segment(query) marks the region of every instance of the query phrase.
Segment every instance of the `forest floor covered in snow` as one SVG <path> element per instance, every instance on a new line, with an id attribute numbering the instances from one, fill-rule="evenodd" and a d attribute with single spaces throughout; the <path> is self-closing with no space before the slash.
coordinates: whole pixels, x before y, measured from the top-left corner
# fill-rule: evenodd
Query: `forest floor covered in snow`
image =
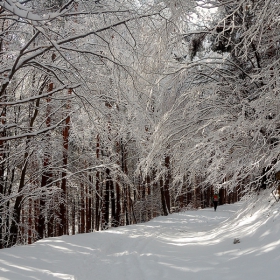
<path id="1" fill-rule="evenodd" d="M 280 278 L 279 266 L 280 260 L 280 201 L 278 204 L 267 192 L 243 202 L 232 205 L 218 206 L 217 212 L 210 208 L 200 210 L 177 213 L 164 217 L 158 217 L 147 223 L 111 229 L 106 231 L 55 238 L 49 238 L 30 245 L 0 250 L 0 280 L 15 280 L 34 279 L 45 280 L 54 279 L 89 280 L 111 280 L 115 279 L 124 280 L 155 280 L 170 279 L 181 280 L 190 279 L 194 280 L 217 279 L 229 280 L 234 279 L 275 280 Z M 233 244 L 234 238 L 239 238 L 240 243 Z"/>

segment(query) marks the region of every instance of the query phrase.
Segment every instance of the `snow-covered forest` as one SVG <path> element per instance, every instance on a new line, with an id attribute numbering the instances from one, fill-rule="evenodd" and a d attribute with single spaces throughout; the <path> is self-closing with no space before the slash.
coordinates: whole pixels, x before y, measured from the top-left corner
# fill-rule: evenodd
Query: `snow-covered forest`
<path id="1" fill-rule="evenodd" d="M 213 193 L 219 193 L 219 204 L 231 204 L 246 196 L 256 195 L 263 189 L 271 190 L 276 201 L 280 190 L 280 95 L 280 0 L 45 0 L 0 0 L 0 242 L 0 248 L 33 243 L 39 239 L 105 230 L 110 228 L 146 222 L 156 217 L 192 209 L 211 207 Z"/>

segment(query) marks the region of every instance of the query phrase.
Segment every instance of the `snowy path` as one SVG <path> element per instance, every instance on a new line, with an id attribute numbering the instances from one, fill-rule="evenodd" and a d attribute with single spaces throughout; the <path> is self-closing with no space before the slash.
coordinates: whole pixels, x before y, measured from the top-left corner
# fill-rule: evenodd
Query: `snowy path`
<path id="1" fill-rule="evenodd" d="M 14 280 L 35 279 L 44 280 L 55 279 L 88 280 L 109 280 L 113 279 L 124 280 L 153 280 L 170 279 L 179 280 L 188 279 L 192 280 L 219 279 L 240 279 L 268 280 L 279 279 L 278 269 L 280 258 L 280 226 L 279 205 L 269 208 L 267 203 L 262 205 L 252 217 L 249 211 L 241 211 L 240 204 L 218 207 L 217 213 L 210 209 L 174 214 L 167 217 L 159 217 L 148 223 L 118 228 L 102 232 L 42 240 L 32 245 L 0 250 L 0 280 Z M 233 240 L 236 236 L 241 239 L 241 243 L 233 245 Z"/>

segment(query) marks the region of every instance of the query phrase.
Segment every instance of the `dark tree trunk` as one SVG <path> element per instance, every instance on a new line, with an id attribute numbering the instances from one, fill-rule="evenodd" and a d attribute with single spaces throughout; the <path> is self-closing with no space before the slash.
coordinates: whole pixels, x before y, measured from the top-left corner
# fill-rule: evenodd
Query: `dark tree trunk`
<path id="1" fill-rule="evenodd" d="M 168 215 L 168 211 L 166 203 L 166 198 L 164 190 L 164 184 L 163 179 L 160 179 L 160 183 L 161 197 L 162 207 L 163 215 L 166 216 Z"/>
<path id="2" fill-rule="evenodd" d="M 72 235 L 75 235 L 76 233 L 76 210 L 75 199 L 76 198 L 72 199 L 72 206 L 71 204 L 72 208 L 72 218 L 71 216 L 72 220 L 72 228 L 71 232 L 72 230 Z"/>
<path id="3" fill-rule="evenodd" d="M 118 181 L 117 179 L 116 186 L 116 226 L 119 226 L 120 224 L 121 208 L 121 189 Z"/>
<path id="4" fill-rule="evenodd" d="M 4 189 L 5 179 L 4 173 L 5 171 L 5 163 L 6 153 L 5 149 L 6 143 L 2 140 L 0 140 L 0 161 L 2 162 L 0 165 L 0 196 L 1 194 L 4 198 L 4 193 L 5 187 Z M 4 235 L 3 237 L 4 229 L 4 225 L 5 221 L 4 216 L 4 206 L 1 202 L 3 201 L 0 201 L 0 249 L 4 248 Z M 6 108 L 5 106 L 2 110 L 1 115 L 1 123 L 3 127 L 5 127 L 6 119 Z M 3 132 L 0 133 L 0 137 L 5 137 L 6 135 L 6 133 L 4 129 Z"/>
<path id="5" fill-rule="evenodd" d="M 66 201 L 64 203 L 63 200 L 60 204 L 60 225 L 59 234 L 60 236 L 65 234 L 67 235 L 69 234 L 68 229 L 68 221 L 66 204 L 67 198 L 67 178 L 66 180 L 67 173 L 66 173 L 68 162 L 69 137 L 70 127 L 70 116 L 69 114 L 66 118 L 65 123 L 62 134 L 63 134 L 63 170 L 61 174 L 62 176 L 61 187 L 63 199 Z M 67 112 L 70 108 L 70 101 L 68 101 L 66 105 Z M 72 93 L 72 89 L 68 89 L 68 94 L 71 95 Z"/>
<path id="6" fill-rule="evenodd" d="M 221 205 L 225 204 L 226 200 L 225 193 L 225 189 L 223 188 L 219 190 L 219 195 L 220 199 L 219 200 L 219 204 Z"/>
<path id="7" fill-rule="evenodd" d="M 81 194 L 80 203 L 80 232 L 78 233 L 85 233 L 85 198 L 84 185 L 82 182 L 80 185 L 80 196 Z"/>
<path id="8" fill-rule="evenodd" d="M 207 194 L 205 199 L 206 203 L 206 207 L 211 207 L 211 189 L 209 186 L 207 189 Z"/>
<path id="9" fill-rule="evenodd" d="M 41 197 L 39 201 L 39 208 L 38 227 L 38 238 L 40 239 L 44 238 L 44 236 L 46 232 L 46 226 L 45 214 L 43 213 L 45 206 L 45 198 L 43 197 Z M 51 172 L 47 171 L 48 168 L 50 163 L 49 155 L 45 155 L 44 157 L 43 168 L 43 172 L 41 182 L 41 188 L 43 189 L 50 183 L 52 176 Z M 48 231 L 48 235 L 50 234 Z"/>
<path id="10" fill-rule="evenodd" d="M 18 195 L 15 202 L 14 206 L 13 217 L 11 224 L 9 241 L 8 242 L 8 246 L 11 247 L 15 245 L 17 241 L 19 229 L 19 225 L 21 220 L 21 216 L 22 202 L 23 197 L 22 195 Z M 27 165 L 28 165 L 27 159 L 29 155 L 27 151 L 26 150 L 24 157 L 24 165 L 21 174 L 18 192 L 19 193 L 21 192 L 24 186 L 25 181 L 25 177 L 27 169 Z M 27 146 L 29 145 L 29 141 L 27 139 Z"/>
<path id="11" fill-rule="evenodd" d="M 51 172 L 48 170 L 50 165 L 50 161 L 51 157 L 49 152 L 44 153 L 43 166 L 43 172 L 41 182 L 41 189 L 45 188 L 51 180 L 52 176 Z M 46 223 L 45 216 L 42 212 L 44 211 L 45 205 L 45 200 L 42 196 L 42 198 L 40 198 L 39 207 L 38 229 L 38 238 L 40 239 L 44 238 L 44 235 L 46 231 Z M 51 99 L 49 96 L 46 101 L 47 101 L 46 123 L 46 127 L 50 127 L 51 125 L 51 110 L 50 103 Z M 52 91 L 54 87 L 53 83 L 50 83 L 48 87 L 48 92 Z M 48 132 L 46 136 L 47 141 L 50 141 L 50 135 Z M 48 230 L 48 236 L 51 236 L 51 234 Z M 51 213 L 48 214 L 51 215 Z"/>
<path id="12" fill-rule="evenodd" d="M 187 189 L 187 207 L 191 202 L 192 204 L 192 189 L 193 188 L 189 187 Z"/>
<path id="13" fill-rule="evenodd" d="M 151 179 L 149 175 L 147 175 L 146 180 L 146 190 L 148 198 L 152 197 L 151 196 Z M 150 205 L 147 205 L 147 219 L 148 221 L 152 219 L 152 211 L 153 213 L 152 205 L 148 204 Z"/>
<path id="14" fill-rule="evenodd" d="M 167 156 L 165 158 L 165 166 L 167 170 L 167 174 L 165 178 L 164 185 L 163 190 L 164 188 L 164 196 L 167 209 L 167 210 L 169 214 L 171 209 L 170 200 L 169 185 L 171 177 L 170 172 L 170 158 L 171 157 Z"/>
<path id="15" fill-rule="evenodd" d="M 95 227 L 96 231 L 99 231 L 100 225 L 100 173 L 101 172 L 97 171 L 96 176 L 96 188 L 95 205 L 95 215 L 96 213 L 95 220 Z"/>
<path id="16" fill-rule="evenodd" d="M 90 185 L 88 185 L 87 188 L 86 206 L 86 231 L 87 233 L 91 232 L 92 226 L 92 213 L 91 209 L 92 205 L 92 198 L 91 194 Z M 90 176 L 89 180 L 90 182 L 92 181 Z"/>
<path id="17" fill-rule="evenodd" d="M 110 205 L 110 183 L 111 185 L 110 169 L 108 168 L 106 168 L 106 177 L 105 192 L 104 196 L 103 211 L 103 228 L 108 228 L 109 224 Z"/>
<path id="18" fill-rule="evenodd" d="M 130 224 L 129 217 L 129 196 L 128 189 L 125 183 L 123 183 L 123 213 L 125 217 L 124 225 L 128 225 Z M 127 165 L 126 163 L 127 157 L 127 152 L 124 144 L 122 138 L 120 141 L 121 163 L 122 170 L 127 176 L 128 172 Z"/>
<path id="19" fill-rule="evenodd" d="M 116 227 L 118 226 L 117 222 L 116 209 L 116 199 L 115 194 L 114 185 L 112 181 L 110 181 L 111 200 L 111 209 L 112 223 L 112 227 Z"/>
<path id="20" fill-rule="evenodd" d="M 100 186 L 100 173 L 98 170 L 96 173 L 96 177 L 95 194 L 95 227 L 96 231 L 99 231 L 100 223 Z M 99 160 L 100 152 L 100 142 L 99 135 L 97 135 L 96 144 L 96 157 L 97 161 Z"/>

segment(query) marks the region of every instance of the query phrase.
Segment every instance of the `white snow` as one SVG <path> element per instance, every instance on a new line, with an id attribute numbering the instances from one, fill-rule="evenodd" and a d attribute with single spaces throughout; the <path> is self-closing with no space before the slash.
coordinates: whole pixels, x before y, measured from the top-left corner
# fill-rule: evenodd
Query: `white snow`
<path id="1" fill-rule="evenodd" d="M 216 279 L 231 280 L 235 279 L 244 280 L 270 280 L 279 279 L 280 243 L 280 203 L 275 202 L 272 197 L 268 201 L 269 193 L 267 192 L 248 201 L 231 205 L 218 206 L 217 213 L 212 208 L 175 214 L 165 217 L 159 217 L 147 223 L 117 228 L 105 231 L 79 235 L 45 239 L 32 245 L 23 246 L 0 250 L 0 280 L 12 280 L 37 279 L 41 280 L 58 279 L 85 280 L 91 279 L 102 280 L 125 280 L 129 279 L 138 280 L 160 280 L 164 279 L 185 280 L 197 280 Z M 241 243 L 233 244 L 234 238 L 239 238 Z"/>

